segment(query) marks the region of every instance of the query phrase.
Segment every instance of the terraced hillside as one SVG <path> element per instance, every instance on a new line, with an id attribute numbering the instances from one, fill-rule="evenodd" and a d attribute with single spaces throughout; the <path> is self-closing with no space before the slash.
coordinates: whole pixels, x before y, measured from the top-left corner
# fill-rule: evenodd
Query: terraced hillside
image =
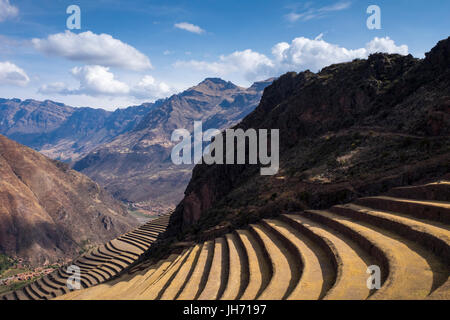
<path id="1" fill-rule="evenodd" d="M 74 260 L 72 265 L 79 267 L 82 288 L 88 288 L 100 284 L 117 276 L 125 270 L 127 270 L 142 257 L 165 230 L 169 221 L 169 215 L 164 215 L 149 222 L 142 226 L 90 251 Z M 5 300 L 33 300 L 50 299 L 66 293 L 70 291 L 67 286 L 67 280 L 73 274 L 68 269 L 69 266 L 65 266 L 27 286 L 20 290 L 7 294 L 1 298 Z"/>
<path id="2" fill-rule="evenodd" d="M 277 217 L 263 220 L 244 229 L 236 230 L 221 237 L 186 247 L 181 254 L 173 254 L 153 265 L 143 265 L 114 280 L 88 289 L 71 292 L 58 298 L 63 299 L 299 299 L 450 299 L 450 181 L 445 180 L 423 185 L 395 188 L 383 196 L 360 198 L 352 203 L 334 206 L 325 211 L 309 210 L 295 213 L 281 214 Z M 381 270 L 381 289 L 368 289 L 368 266 L 377 265 Z"/>
<path id="3" fill-rule="evenodd" d="M 276 212 L 290 212 L 311 209 L 325 209 L 337 204 L 352 202 L 357 198 L 371 196 L 387 192 L 391 188 L 417 183 L 425 179 L 441 177 L 450 171 L 450 37 L 441 41 L 425 55 L 425 59 L 417 59 L 412 56 L 378 53 L 370 55 L 367 59 L 357 59 L 351 62 L 330 65 L 315 73 L 309 71 L 285 73 L 265 89 L 258 107 L 233 128 L 242 130 L 279 129 L 279 169 L 276 175 L 266 176 L 259 174 L 263 164 L 240 164 L 228 165 L 200 163 L 195 167 L 183 199 L 172 214 L 169 233 L 185 240 L 202 240 L 221 231 L 233 230 L 272 216 Z M 228 149 L 237 156 L 235 147 Z"/>

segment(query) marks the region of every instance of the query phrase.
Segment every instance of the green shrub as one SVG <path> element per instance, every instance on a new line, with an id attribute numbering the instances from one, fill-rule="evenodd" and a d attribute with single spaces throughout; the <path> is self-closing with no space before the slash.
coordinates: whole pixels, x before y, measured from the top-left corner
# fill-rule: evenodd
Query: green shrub
<path id="1" fill-rule="evenodd" d="M 8 269 L 13 266 L 13 264 L 12 260 L 5 255 L 1 254 L 0 255 L 0 274 L 7 270 Z"/>
<path id="2" fill-rule="evenodd" d="M 307 191 L 302 191 L 298 196 L 300 200 L 305 202 L 308 203 L 309 203 L 311 196 L 309 192 Z"/>

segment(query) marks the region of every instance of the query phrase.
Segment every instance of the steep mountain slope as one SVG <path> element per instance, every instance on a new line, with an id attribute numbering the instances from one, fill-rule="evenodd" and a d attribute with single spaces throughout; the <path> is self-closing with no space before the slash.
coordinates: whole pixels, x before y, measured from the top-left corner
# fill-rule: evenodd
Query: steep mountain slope
<path id="1" fill-rule="evenodd" d="M 23 300 L 40 300 L 53 298 L 70 291 L 67 285 L 67 282 L 72 274 L 68 266 L 77 266 L 80 270 L 80 284 L 82 288 L 88 288 L 111 280 L 133 269 L 133 265 L 137 264 L 141 259 L 162 237 L 169 221 L 169 216 L 166 215 L 153 219 L 149 222 L 106 243 L 86 252 L 64 266 L 28 285 L 15 291 L 0 297 L 0 301 L 4 299 Z"/>
<path id="2" fill-rule="evenodd" d="M 275 176 L 260 176 L 259 165 L 197 165 L 193 171 L 193 176 L 186 190 L 184 199 L 178 206 L 172 218 L 172 232 L 182 238 L 198 237 L 203 238 L 223 233 L 261 218 L 279 214 L 284 211 L 325 208 L 338 203 L 346 203 L 360 196 L 377 194 L 385 191 L 390 187 L 408 184 L 421 179 L 435 177 L 449 172 L 450 153 L 450 38 L 440 42 L 422 60 L 407 56 L 380 54 L 371 55 L 367 60 L 359 60 L 327 67 L 316 74 L 309 71 L 284 74 L 266 89 L 258 107 L 237 126 L 245 130 L 249 128 L 280 129 L 280 169 Z M 183 229 L 186 234 L 178 234 Z"/>
<path id="3" fill-rule="evenodd" d="M 17 137 L 28 134 L 38 134 L 47 131 L 51 131 L 57 129 L 67 118 L 71 116 L 74 111 L 74 109 L 63 104 L 53 102 L 48 100 L 41 102 L 29 99 L 23 101 L 19 99 L 0 99 L 0 129 L 2 134 L 11 136 L 14 135 Z"/>
<path id="4" fill-rule="evenodd" d="M 217 78 L 210 78 L 205 80 L 198 85 L 169 98 L 158 107 L 152 109 L 133 131 L 120 135 L 111 142 L 98 148 L 82 159 L 75 163 L 74 168 L 89 176 L 104 186 L 117 198 L 124 201 L 134 203 L 139 207 L 159 213 L 164 212 L 174 207 L 177 202 L 182 198 L 184 189 L 191 175 L 192 165 L 174 165 L 171 160 L 170 155 L 174 143 L 171 142 L 171 134 L 175 129 L 184 128 L 192 132 L 194 121 L 203 121 L 203 130 L 214 128 L 222 129 L 230 126 L 244 117 L 254 109 L 258 103 L 265 87 L 271 83 L 272 79 L 256 83 L 248 89 L 243 88 Z"/>
<path id="5" fill-rule="evenodd" d="M 85 108 L 75 108 L 47 100 L 42 102 L 34 100 L 0 99 L 0 133 L 14 140 L 33 148 L 54 159 L 66 161 L 75 160 L 92 150 L 99 145 L 110 141 L 119 134 L 132 130 L 149 111 L 164 100 L 159 101 L 154 104 L 150 103 L 111 112 L 101 109 Z"/>
<path id="6" fill-rule="evenodd" d="M 128 214 L 124 207 L 90 179 L 75 171 L 69 169 L 67 165 L 50 159 L 31 149 L 0 135 L 0 252 L 9 256 L 23 258 L 34 265 L 57 262 L 63 262 L 76 256 L 78 252 L 88 246 L 105 242 L 129 230 L 137 225 L 137 221 Z"/>

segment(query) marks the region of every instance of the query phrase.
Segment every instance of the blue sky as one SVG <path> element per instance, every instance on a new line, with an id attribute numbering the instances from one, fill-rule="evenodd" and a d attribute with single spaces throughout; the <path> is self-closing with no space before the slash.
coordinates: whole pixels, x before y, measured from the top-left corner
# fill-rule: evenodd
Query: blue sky
<path id="1" fill-rule="evenodd" d="M 174 1 L 101 0 L 97 1 L 29 0 L 0 0 L 0 97 L 51 99 L 75 106 L 87 106 L 113 109 L 155 100 L 180 91 L 196 84 L 206 77 L 220 77 L 242 86 L 290 71 L 317 70 L 329 64 L 365 57 L 371 53 L 379 51 L 413 55 L 420 58 L 440 40 L 449 36 L 450 24 L 450 1 L 391 0 L 358 1 L 354 0 L 320 1 L 204 0 Z M 65 12 L 69 5 L 78 5 L 81 10 L 81 30 L 68 30 L 66 24 L 69 15 Z M 365 23 L 370 14 L 365 11 L 369 5 L 377 5 L 381 11 L 381 29 L 369 30 Z"/>

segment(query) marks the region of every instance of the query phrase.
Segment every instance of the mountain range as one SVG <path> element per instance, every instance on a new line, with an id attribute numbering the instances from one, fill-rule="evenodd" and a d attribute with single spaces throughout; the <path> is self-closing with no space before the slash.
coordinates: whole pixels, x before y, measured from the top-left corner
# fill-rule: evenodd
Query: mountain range
<path id="1" fill-rule="evenodd" d="M 264 90 L 274 79 L 258 82 L 247 88 L 240 87 L 218 78 L 207 78 L 196 86 L 165 99 L 117 110 L 113 112 L 85 107 L 75 108 L 49 100 L 43 101 L 12 99 L 0 99 L 0 133 L 18 142 L 28 146 L 51 158 L 70 163 L 73 168 L 87 175 L 103 186 L 118 199 L 148 213 L 164 213 L 173 208 L 182 199 L 184 190 L 191 176 L 191 171 L 194 165 L 173 165 L 169 154 L 174 144 L 170 140 L 172 132 L 176 129 L 184 128 L 192 131 L 194 121 L 203 121 L 203 131 L 211 128 L 224 129 L 238 122 L 253 110 L 258 104 Z"/>
<path id="2" fill-rule="evenodd" d="M 240 122 L 235 128 L 248 129 L 280 129 L 280 169 L 275 176 L 260 176 L 259 165 L 240 165 L 198 164 L 194 169 L 183 199 L 177 207 L 171 219 L 172 234 L 182 239 L 197 238 L 205 239 L 234 230 L 265 217 L 270 217 L 285 212 L 295 212 L 307 209 L 323 209 L 337 204 L 350 202 L 358 197 L 383 193 L 392 187 L 412 184 L 418 180 L 443 176 L 450 171 L 450 38 L 441 41 L 422 59 L 394 54 L 374 54 L 365 59 L 357 59 L 351 62 L 331 65 L 316 73 L 308 71 L 284 74 L 267 87 L 257 108 Z"/>
<path id="3" fill-rule="evenodd" d="M 49 101 L 39 102 L 31 100 L 2 100 L 0 125 L 11 136 L 45 150 L 54 144 L 77 171 L 70 169 L 70 164 L 50 159 L 38 152 L 0 135 L 0 253 L 24 258 L 35 264 L 67 261 L 85 249 L 118 236 L 138 225 L 120 200 L 157 214 L 169 210 L 182 198 L 171 215 L 168 231 L 157 245 L 152 259 L 195 241 L 215 238 L 266 218 L 311 209 L 323 209 L 338 204 L 348 203 L 360 197 L 382 194 L 390 188 L 428 181 L 448 175 L 450 165 L 450 38 L 439 42 L 423 59 L 395 54 L 372 54 L 367 58 L 329 66 L 316 73 L 308 71 L 287 73 L 275 80 L 271 79 L 243 88 L 217 78 L 210 78 L 183 92 L 157 102 L 114 112 L 91 109 L 76 109 Z M 204 131 L 210 128 L 259 129 L 278 129 L 280 140 L 280 168 L 274 176 L 260 175 L 261 164 L 197 164 L 177 166 L 171 162 L 172 131 L 182 128 L 192 131 L 193 121 L 202 121 Z M 103 124 L 96 126 L 91 114 L 98 114 Z M 83 144 L 90 136 L 99 138 L 87 147 Z M 63 139 L 72 139 L 73 144 L 61 145 Z M 144 239 L 141 235 L 135 235 L 135 245 Z M 93 177 L 98 184 L 83 174 Z M 70 136 L 70 127 L 76 132 Z M 270 145 L 269 152 L 276 152 Z"/>
<path id="4" fill-rule="evenodd" d="M 162 100 L 152 103 L 148 103 L 123 109 L 118 109 L 114 112 L 86 107 L 76 108 L 48 100 L 44 101 L 12 99 L 0 99 L 0 133 L 18 142 L 28 146 L 54 159 L 68 162 L 75 161 L 101 144 L 111 141 L 115 137 L 125 132 L 132 130 L 149 111 L 160 104 Z"/>
<path id="5" fill-rule="evenodd" d="M 174 130 L 184 128 L 192 133 L 194 121 L 202 121 L 204 131 L 211 128 L 224 129 L 238 122 L 253 110 L 258 104 L 264 88 L 271 83 L 273 79 L 256 83 L 248 88 L 243 88 L 217 78 L 208 78 L 199 84 L 181 93 L 172 96 L 150 111 L 134 129 L 116 137 L 110 142 L 102 145 L 75 163 L 73 168 L 87 175 L 104 186 L 118 199 L 127 203 L 132 203 L 137 208 L 147 210 L 153 213 L 164 213 L 174 208 L 177 203 L 182 199 L 184 190 L 191 176 L 191 171 L 194 165 L 185 164 L 177 165 L 173 164 L 170 155 L 175 143 L 171 141 L 171 135 Z"/>

